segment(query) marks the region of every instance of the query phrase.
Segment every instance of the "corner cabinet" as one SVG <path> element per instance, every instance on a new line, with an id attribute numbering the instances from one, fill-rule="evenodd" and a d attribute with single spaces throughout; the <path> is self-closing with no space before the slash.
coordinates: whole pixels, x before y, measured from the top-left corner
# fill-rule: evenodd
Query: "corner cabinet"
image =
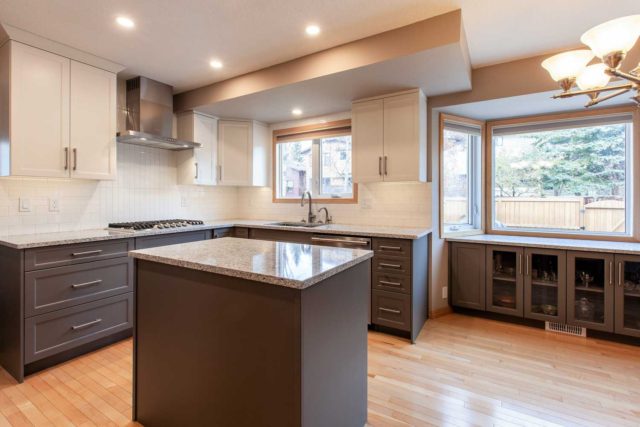
<path id="1" fill-rule="evenodd" d="M 354 182 L 426 181 L 427 171 L 426 138 L 426 98 L 420 89 L 414 90 L 356 101 L 352 104 L 352 131 L 354 170 Z"/>
<path id="2" fill-rule="evenodd" d="M 239 186 L 269 186 L 270 154 L 271 145 L 268 125 L 255 121 L 229 120 L 219 120 L 218 125 L 218 162 L 217 181 L 218 185 Z"/>
<path id="3" fill-rule="evenodd" d="M 216 185 L 216 173 L 218 142 L 218 120 L 213 117 L 191 111 L 178 115 L 177 120 L 177 132 L 179 138 L 200 143 L 201 147 L 176 152 L 178 184 L 185 185 Z"/>
<path id="4" fill-rule="evenodd" d="M 100 69 L 14 41 L 8 41 L 0 49 L 0 176 L 66 177 L 88 179 L 116 179 L 116 74 Z"/>

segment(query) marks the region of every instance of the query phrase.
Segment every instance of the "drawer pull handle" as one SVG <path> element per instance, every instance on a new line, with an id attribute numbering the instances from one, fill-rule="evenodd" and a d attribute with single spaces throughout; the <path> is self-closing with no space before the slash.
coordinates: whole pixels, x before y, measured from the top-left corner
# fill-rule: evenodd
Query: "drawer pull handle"
<path id="1" fill-rule="evenodd" d="M 402 268 L 401 267 L 401 265 L 397 264 L 381 263 L 379 263 L 379 266 L 382 267 L 398 269 Z"/>
<path id="2" fill-rule="evenodd" d="M 381 245 L 379 246 L 380 250 L 386 250 L 399 251 L 403 248 L 396 246 L 391 246 Z"/>
<path id="3" fill-rule="evenodd" d="M 102 250 L 90 250 L 92 251 L 77 252 L 70 254 L 75 257 L 80 256 L 96 255 L 102 253 Z"/>
<path id="4" fill-rule="evenodd" d="M 98 319 L 83 324 L 77 325 L 71 327 L 72 330 L 78 330 L 82 329 L 98 324 L 102 322 L 102 319 L 98 318 Z"/>
<path id="5" fill-rule="evenodd" d="M 381 280 L 379 280 L 379 283 L 385 285 L 391 286 L 395 286 L 399 287 L 402 286 L 401 283 L 397 282 L 392 282 Z"/>
<path id="6" fill-rule="evenodd" d="M 381 311 L 394 314 L 401 314 L 401 310 L 391 309 L 383 307 L 382 307 L 377 308 Z"/>
<path id="7" fill-rule="evenodd" d="M 103 282 L 101 281 L 103 280 L 96 280 L 87 282 L 84 283 L 72 284 L 71 288 L 76 289 L 85 288 L 85 287 L 97 285 Z"/>

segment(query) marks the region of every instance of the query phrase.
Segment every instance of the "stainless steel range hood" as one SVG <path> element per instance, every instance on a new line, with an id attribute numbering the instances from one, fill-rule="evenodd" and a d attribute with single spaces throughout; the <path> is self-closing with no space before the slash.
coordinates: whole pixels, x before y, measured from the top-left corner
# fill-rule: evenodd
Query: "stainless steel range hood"
<path id="1" fill-rule="evenodd" d="M 117 142 L 173 150 L 182 150 L 201 147 L 200 143 L 172 138 L 173 114 L 173 92 L 171 86 L 143 77 L 137 77 L 126 81 L 126 131 L 117 133 Z"/>

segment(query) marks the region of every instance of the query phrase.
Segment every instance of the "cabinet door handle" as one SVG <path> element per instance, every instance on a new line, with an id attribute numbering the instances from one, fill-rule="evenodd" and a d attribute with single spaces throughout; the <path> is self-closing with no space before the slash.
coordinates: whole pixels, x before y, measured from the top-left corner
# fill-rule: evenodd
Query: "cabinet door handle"
<path id="1" fill-rule="evenodd" d="M 386 250 L 399 251 L 403 248 L 396 246 L 390 246 L 380 245 L 379 248 L 381 250 Z"/>
<path id="2" fill-rule="evenodd" d="M 378 307 L 379 311 L 381 311 L 394 314 L 401 314 L 401 310 L 391 309 L 383 307 Z"/>
<path id="3" fill-rule="evenodd" d="M 528 276 L 529 274 L 529 255 L 525 255 L 525 276 Z"/>
<path id="4" fill-rule="evenodd" d="M 71 329 L 73 330 L 77 330 L 82 329 L 98 324 L 102 322 L 102 319 L 98 318 L 98 319 L 83 324 L 77 325 L 72 326 Z"/>
<path id="5" fill-rule="evenodd" d="M 64 170 L 68 170 L 69 168 L 69 149 L 70 148 L 66 147 L 64 149 L 64 157 L 65 159 Z"/>
<path id="6" fill-rule="evenodd" d="M 378 163 L 378 167 L 379 175 L 383 176 L 382 175 L 382 158 L 380 155 Z"/>
<path id="7" fill-rule="evenodd" d="M 222 165 L 218 165 L 218 180 L 221 181 L 222 181 Z"/>
<path id="8" fill-rule="evenodd" d="M 74 171 L 77 170 L 77 149 L 75 148 L 72 149 L 73 153 L 73 169 Z"/>
<path id="9" fill-rule="evenodd" d="M 618 264 L 618 286 L 621 287 L 623 282 L 623 275 L 622 262 L 621 260 Z"/>
<path id="10" fill-rule="evenodd" d="M 383 280 L 379 280 L 379 283 L 384 285 L 391 286 L 400 287 L 402 286 L 401 283 L 397 282 L 391 282 Z"/>
<path id="11" fill-rule="evenodd" d="M 610 272 L 609 270 L 610 275 L 609 279 L 609 284 L 613 286 L 614 284 L 613 271 L 614 271 L 613 267 L 613 263 L 614 262 L 610 261 L 609 266 Z"/>
<path id="12" fill-rule="evenodd" d="M 398 269 L 402 268 L 401 267 L 401 265 L 397 264 L 381 263 L 379 263 L 379 266 L 382 267 Z"/>
<path id="13" fill-rule="evenodd" d="M 195 179 L 198 179 L 199 172 L 198 167 L 198 162 L 195 162 Z"/>
<path id="14" fill-rule="evenodd" d="M 102 253 L 102 250 L 90 250 L 92 251 L 77 252 L 70 254 L 75 257 L 79 256 L 96 255 Z"/>
<path id="15" fill-rule="evenodd" d="M 522 254 L 519 254 L 518 256 L 518 260 L 519 268 L 518 266 L 519 274 L 522 274 Z"/>
<path id="16" fill-rule="evenodd" d="M 91 281 L 77 284 L 72 284 L 71 288 L 72 287 L 74 289 L 78 289 L 96 285 L 102 283 L 102 280 L 93 280 L 95 281 Z"/>
<path id="17" fill-rule="evenodd" d="M 384 159 L 384 174 L 385 176 L 388 175 L 387 164 L 387 157 L 385 154 Z"/>

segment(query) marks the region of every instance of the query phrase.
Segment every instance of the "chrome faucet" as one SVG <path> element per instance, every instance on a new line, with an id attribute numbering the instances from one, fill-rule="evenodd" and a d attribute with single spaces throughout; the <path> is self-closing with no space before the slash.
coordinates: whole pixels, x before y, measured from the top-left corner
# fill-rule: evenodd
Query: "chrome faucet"
<path id="1" fill-rule="evenodd" d="M 318 213 L 322 211 L 326 212 L 325 213 L 325 219 L 324 223 L 327 224 L 331 223 L 332 219 L 332 218 L 329 213 L 327 208 L 325 207 L 320 207 L 322 208 L 318 209 Z"/>
<path id="2" fill-rule="evenodd" d="M 311 193 L 307 191 L 307 192 L 303 193 L 301 200 L 301 206 L 304 207 L 304 203 L 305 195 L 308 196 L 309 202 L 309 208 L 307 222 L 311 223 L 315 222 L 316 216 L 312 211 L 312 198 Z"/>

